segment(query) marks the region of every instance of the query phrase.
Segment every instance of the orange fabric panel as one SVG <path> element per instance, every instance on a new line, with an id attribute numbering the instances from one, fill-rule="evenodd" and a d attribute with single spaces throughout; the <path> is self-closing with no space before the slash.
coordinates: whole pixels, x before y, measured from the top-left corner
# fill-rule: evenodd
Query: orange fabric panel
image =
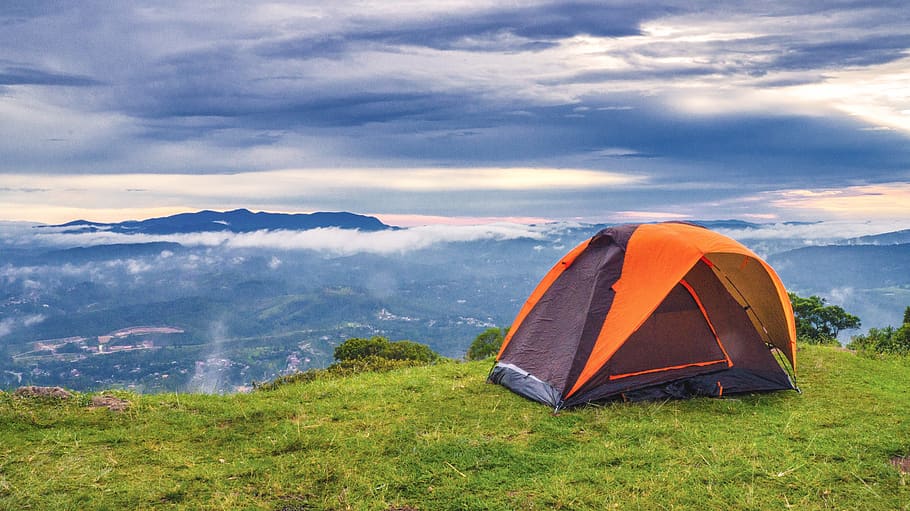
<path id="1" fill-rule="evenodd" d="M 728 360 L 723 359 L 719 360 L 692 363 L 674 366 L 658 368 L 640 371 L 609 376 L 609 380 L 615 380 L 635 376 L 654 373 L 687 368 L 692 367 L 700 367 L 717 364 L 728 363 Z"/>
<path id="2" fill-rule="evenodd" d="M 628 243 L 621 277 L 613 286 L 616 296 L 603 324 L 590 356 L 578 378 L 565 397 L 573 395 L 598 372 L 635 330 L 649 317 L 670 291 L 685 275 L 699 259 L 710 253 L 736 254 L 759 260 L 773 282 L 784 307 L 784 314 L 789 320 L 791 350 L 788 354 L 795 371 L 795 328 L 788 297 L 780 280 L 770 267 L 743 245 L 731 239 L 704 228 L 685 224 L 667 223 L 641 225 L 633 233 Z"/>
<path id="3" fill-rule="evenodd" d="M 589 239 L 574 248 L 552 267 L 535 289 L 519 311 L 519 313 L 511 326 L 509 332 L 503 342 L 496 359 L 498 361 L 502 355 L 506 347 L 524 320 L 545 293 L 556 280 L 575 260 L 588 246 L 591 240 Z"/>

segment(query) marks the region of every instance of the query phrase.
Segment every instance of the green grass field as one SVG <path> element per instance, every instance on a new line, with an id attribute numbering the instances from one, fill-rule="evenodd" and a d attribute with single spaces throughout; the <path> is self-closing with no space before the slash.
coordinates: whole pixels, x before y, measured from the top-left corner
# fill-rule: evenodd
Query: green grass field
<path id="1" fill-rule="evenodd" d="M 719 509 L 910 509 L 909 477 L 888 462 L 892 457 L 910 454 L 910 361 L 874 360 L 831 348 L 808 346 L 800 351 L 799 383 L 804 393 L 786 392 L 733 398 L 592 406 L 553 414 L 550 409 L 483 382 L 491 363 L 449 363 L 286 385 L 274 390 L 227 396 L 174 394 L 142 395 L 118 394 L 134 402 L 129 412 L 86 408 L 90 395 L 80 395 L 67 402 L 27 399 L 0 393 L 0 509 L 74 510 L 167 509 L 226 509 L 297 510 L 324 509 L 408 510 L 483 509 Z"/>

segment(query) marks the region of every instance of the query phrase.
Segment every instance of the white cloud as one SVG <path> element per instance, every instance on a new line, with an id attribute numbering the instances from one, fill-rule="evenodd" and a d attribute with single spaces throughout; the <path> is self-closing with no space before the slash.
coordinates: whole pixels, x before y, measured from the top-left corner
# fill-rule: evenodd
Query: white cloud
<path id="1" fill-rule="evenodd" d="M 910 209 L 910 182 L 893 182 L 876 184 L 849 186 L 839 188 L 783 190 L 764 194 L 766 198 L 778 208 L 783 209 L 799 210 L 828 218 L 851 219 L 858 218 L 873 219 L 898 219 L 905 220 Z"/>
<path id="2" fill-rule="evenodd" d="M 910 228 L 910 222 L 901 221 L 834 220 L 814 223 L 774 223 L 764 224 L 757 228 L 743 229 L 717 229 L 717 231 L 736 239 L 763 240 L 800 240 L 807 244 L 817 244 L 857 237 L 885 233 Z"/>
<path id="3" fill-rule="evenodd" d="M 153 267 L 146 262 L 140 260 L 134 259 L 127 259 L 124 263 L 129 274 L 134 275 L 150 271 Z"/>
<path id="4" fill-rule="evenodd" d="M 8 317 L 0 320 L 0 338 L 5 337 L 21 326 L 31 326 L 41 322 L 46 318 L 42 315 L 35 314 L 19 317 Z"/>
<path id="5" fill-rule="evenodd" d="M 5 318 L 0 321 L 0 338 L 10 334 L 13 331 L 17 321 L 13 318 Z"/>
<path id="6" fill-rule="evenodd" d="M 38 235 L 44 242 L 59 245 L 74 246 L 161 241 L 176 242 L 186 246 L 238 248 L 265 248 L 285 250 L 314 250 L 339 255 L 346 255 L 358 253 L 391 254 L 404 253 L 429 247 L 435 244 L 465 242 L 488 239 L 503 240 L 522 238 L 543 239 L 549 230 L 556 229 L 556 225 L 532 226 L 517 224 L 502 223 L 483 225 L 432 225 L 413 227 L 405 229 L 368 232 L 335 228 L 323 228 L 304 231 L 259 231 L 248 233 L 215 232 L 167 235 L 131 235 L 108 232 L 74 234 L 50 233 Z M 125 264 L 130 272 L 148 270 L 144 263 L 120 263 Z M 275 264 L 282 263 L 279 258 Z"/>
<path id="7" fill-rule="evenodd" d="M 827 73 L 823 82 L 791 87 L 780 92 L 791 97 L 807 104 L 823 104 L 861 119 L 879 129 L 896 129 L 910 136 L 910 116 L 905 113 L 910 104 L 910 56 L 896 61 L 876 66 Z"/>

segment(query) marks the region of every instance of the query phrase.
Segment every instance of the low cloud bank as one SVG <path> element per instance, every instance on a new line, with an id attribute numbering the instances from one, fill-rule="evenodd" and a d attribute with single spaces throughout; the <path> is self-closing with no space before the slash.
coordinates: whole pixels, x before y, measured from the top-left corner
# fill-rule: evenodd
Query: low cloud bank
<path id="1" fill-rule="evenodd" d="M 247 233 L 213 232 L 166 235 L 125 234 L 108 232 L 70 234 L 49 232 L 37 234 L 42 242 L 58 246 L 82 246 L 125 243 L 136 243 L 168 241 L 191 247 L 261 248 L 285 250 L 311 250 L 340 255 L 349 255 L 358 253 L 397 254 L 427 248 L 435 244 L 493 240 L 497 241 L 523 238 L 538 240 L 546 239 L 548 233 L 557 229 L 552 225 L 534 226 L 506 223 L 483 225 L 429 225 L 397 230 L 370 232 L 336 228 L 324 228 L 302 231 L 259 231 Z"/>
<path id="2" fill-rule="evenodd" d="M 56 247 L 68 247 L 151 242 L 175 242 L 188 247 L 215 247 L 246 249 L 307 250 L 336 255 L 351 255 L 361 253 L 384 255 L 400 254 L 423 249 L 439 244 L 480 241 L 485 240 L 500 241 L 524 238 L 535 240 L 557 242 L 563 234 L 573 230 L 584 229 L 585 225 L 569 222 L 558 222 L 546 224 L 532 225 L 512 223 L 495 223 L 476 225 L 433 224 L 394 230 L 370 232 L 336 228 L 322 228 L 303 231 L 264 230 L 248 233 L 210 232 L 164 235 L 130 234 L 103 232 L 69 234 L 49 229 L 35 229 L 0 225 L 0 238 L 6 246 L 37 244 Z M 831 221 L 811 223 L 770 223 L 747 229 L 718 228 L 717 231 L 739 240 L 767 241 L 798 240 L 805 244 L 822 244 L 857 237 L 896 231 L 910 228 L 910 222 L 894 221 Z"/>
<path id="3" fill-rule="evenodd" d="M 42 322 L 45 318 L 45 316 L 37 314 L 33 314 L 20 317 L 10 317 L 0 320 L 0 338 L 4 337 L 8 335 L 18 328 L 24 326 L 30 326 Z"/>
<path id="4" fill-rule="evenodd" d="M 803 240 L 808 244 L 833 241 L 897 231 L 910 228 L 910 221 L 831 221 L 812 223 L 798 223 L 788 224 L 784 223 L 764 224 L 757 228 L 749 229 L 717 229 L 717 231 L 736 239 L 767 240 Z"/>

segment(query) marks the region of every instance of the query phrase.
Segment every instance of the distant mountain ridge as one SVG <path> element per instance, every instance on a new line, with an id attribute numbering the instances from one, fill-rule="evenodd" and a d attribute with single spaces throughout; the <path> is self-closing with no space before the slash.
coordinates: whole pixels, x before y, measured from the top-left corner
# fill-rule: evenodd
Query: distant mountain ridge
<path id="1" fill-rule="evenodd" d="M 291 214 L 281 213 L 253 212 L 246 209 L 238 209 L 224 212 L 207 210 L 136 221 L 132 220 L 116 223 L 104 223 L 79 220 L 57 225 L 37 226 L 37 228 L 63 228 L 65 233 L 80 233 L 104 231 L 128 234 L 177 234 L 199 232 L 231 232 L 240 233 L 264 230 L 305 230 L 330 227 L 368 231 L 379 231 L 395 228 L 383 223 L 378 218 L 347 212 L 323 212 Z"/>
<path id="2" fill-rule="evenodd" d="M 884 245 L 903 244 L 910 243 L 910 229 L 906 229 L 904 230 L 894 231 L 880 234 L 857 237 L 846 240 L 847 244 L 863 244 Z"/>

